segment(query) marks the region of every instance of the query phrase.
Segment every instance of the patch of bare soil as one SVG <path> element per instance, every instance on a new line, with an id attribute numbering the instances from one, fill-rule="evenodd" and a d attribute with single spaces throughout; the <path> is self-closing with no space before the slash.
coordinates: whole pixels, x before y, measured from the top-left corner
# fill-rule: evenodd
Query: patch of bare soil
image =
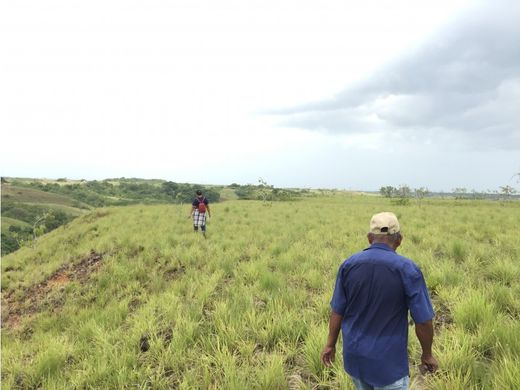
<path id="1" fill-rule="evenodd" d="M 432 294 L 432 302 L 434 306 L 435 313 L 435 317 L 433 321 L 433 324 L 436 332 L 440 331 L 443 328 L 450 327 L 453 323 L 453 316 L 449 307 L 434 294 Z"/>
<path id="2" fill-rule="evenodd" d="M 158 331 L 155 335 L 156 338 L 162 340 L 165 347 L 167 347 L 171 342 L 173 338 L 173 327 L 167 327 Z M 139 350 L 144 353 L 150 349 L 150 343 L 151 335 L 145 332 L 141 337 L 139 341 Z"/>
<path id="3" fill-rule="evenodd" d="M 22 318 L 34 315 L 46 309 L 55 312 L 65 304 L 65 294 L 56 294 L 56 291 L 63 291 L 66 284 L 72 281 L 78 281 L 82 284 L 86 282 L 92 273 L 97 271 L 101 265 L 102 255 L 91 249 L 90 254 L 78 263 L 74 264 L 66 264 L 61 267 L 53 274 L 45 280 L 39 283 L 25 289 L 21 298 L 15 291 L 11 291 L 2 298 L 2 328 L 16 328 L 20 325 Z"/>

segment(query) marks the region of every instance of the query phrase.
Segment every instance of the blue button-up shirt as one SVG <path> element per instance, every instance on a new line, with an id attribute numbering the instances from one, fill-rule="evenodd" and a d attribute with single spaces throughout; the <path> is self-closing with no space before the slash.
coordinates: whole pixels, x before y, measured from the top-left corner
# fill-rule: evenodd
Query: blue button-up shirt
<path id="1" fill-rule="evenodd" d="M 350 375 L 374 386 L 385 386 L 409 374 L 407 349 L 408 335 L 408 310 L 416 323 L 422 323 L 432 319 L 434 313 L 422 273 L 417 265 L 411 260 L 399 255 L 386 244 L 376 243 L 363 251 L 353 255 L 340 266 L 331 303 L 332 310 L 343 317 L 342 324 L 344 368 Z"/>

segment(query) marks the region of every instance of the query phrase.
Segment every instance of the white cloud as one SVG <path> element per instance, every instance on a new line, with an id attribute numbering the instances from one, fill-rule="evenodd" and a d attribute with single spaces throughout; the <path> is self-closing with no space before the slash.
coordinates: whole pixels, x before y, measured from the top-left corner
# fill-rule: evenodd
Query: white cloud
<path id="1" fill-rule="evenodd" d="M 421 49 L 421 43 L 451 17 L 467 10 L 471 1 L 439 1 L 417 2 L 412 0 L 351 2 L 271 1 L 175 2 L 155 0 L 145 2 L 101 1 L 28 1 L 3 3 L 0 12 L 1 39 L 0 44 L 0 124 L 2 151 L 0 158 L 2 175 L 100 178 L 118 176 L 160 177 L 176 181 L 219 183 L 224 182 L 255 182 L 261 176 L 279 186 L 306 186 L 359 187 L 370 186 L 370 152 L 384 155 L 407 148 L 438 147 L 439 139 L 463 139 L 439 131 L 451 122 L 463 133 L 465 121 L 487 123 L 487 129 L 504 122 L 517 123 L 518 78 L 512 73 L 500 78 L 500 87 L 462 94 L 484 84 L 496 87 L 493 70 L 508 55 L 499 47 L 493 52 L 496 62 L 482 63 L 478 45 L 468 47 L 463 56 L 445 65 L 440 55 L 405 61 L 404 72 L 380 73 L 382 64 L 395 63 Z M 307 108 L 292 112 L 282 124 L 276 116 L 259 114 L 296 106 Z M 447 41 L 437 43 L 435 53 L 452 53 L 457 46 Z M 518 132 L 504 127 L 508 145 L 518 144 Z M 433 67 L 443 76 L 438 84 L 424 78 Z M 469 83 L 459 76 L 466 72 L 473 76 Z M 346 166 L 345 175 L 338 175 L 335 170 Z M 468 68 L 466 58 L 472 59 L 473 68 Z M 450 107 L 439 104 L 439 95 Z M 480 77 L 485 83 L 472 83 Z"/>
<path id="2" fill-rule="evenodd" d="M 332 98 L 278 111 L 284 124 L 337 134 L 365 134 L 376 131 L 390 133 L 398 132 L 408 138 L 433 140 L 430 134 L 436 133 L 436 143 L 443 139 L 452 140 L 451 133 L 460 133 L 457 137 L 460 150 L 469 149 L 520 149 L 519 83 L 520 73 L 520 53 L 516 39 L 520 32 L 517 21 L 520 11 L 518 4 L 506 1 L 481 4 L 406 55 L 384 66 L 380 70 L 344 90 Z M 367 120 L 376 117 L 379 121 Z"/>

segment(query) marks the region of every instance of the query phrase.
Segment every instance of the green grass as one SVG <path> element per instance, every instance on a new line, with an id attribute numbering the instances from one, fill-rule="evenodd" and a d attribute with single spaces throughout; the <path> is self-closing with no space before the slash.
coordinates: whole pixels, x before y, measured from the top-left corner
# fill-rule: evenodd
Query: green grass
<path id="1" fill-rule="evenodd" d="M 52 230 L 58 226 L 74 218 L 87 212 L 91 207 L 71 197 L 26 187 L 18 186 L 6 183 L 2 183 L 1 189 L 2 197 L 2 214 L 1 218 L 3 243 L 2 248 L 2 256 L 16 250 L 21 246 L 26 245 L 31 245 L 33 240 L 33 225 L 39 220 L 38 229 L 43 227 L 44 231 Z M 18 229 L 9 229 L 13 225 Z"/>
<path id="2" fill-rule="evenodd" d="M 4 233 L 8 231 L 10 226 L 25 227 L 30 227 L 32 226 L 28 223 L 15 219 L 7 217 L 2 217 L 1 222 L 1 229 Z"/>
<path id="3" fill-rule="evenodd" d="M 92 211 L 40 238 L 35 247 L 26 247 L 2 258 L 2 388 L 99 388 L 122 389 L 139 388 L 170 389 L 353 389 L 343 370 L 340 343 L 334 368 L 324 368 L 318 357 L 326 340 L 330 299 L 338 266 L 347 256 L 367 246 L 366 233 L 371 214 L 389 209 L 399 215 L 404 237 L 400 253 L 415 260 L 423 270 L 437 314 L 434 350 L 441 365 L 439 374 L 422 379 L 412 369 L 412 383 L 422 382 L 425 389 L 501 389 L 518 388 L 520 350 L 519 274 L 520 238 L 512 228 L 520 218 L 518 202 L 423 200 L 421 205 L 396 206 L 379 197 L 337 195 L 286 202 L 231 201 L 213 204 L 207 239 L 193 232 L 187 206 L 134 206 L 105 208 Z M 415 368 L 421 355 L 418 341 L 410 337 L 410 363 Z"/>
<path id="4" fill-rule="evenodd" d="M 2 184 L 2 201 L 8 201 L 12 200 L 18 202 L 32 204 L 47 204 L 68 206 L 75 209 L 81 203 L 75 200 L 70 197 L 40 190 L 26 187 L 15 186 L 8 184 Z"/>

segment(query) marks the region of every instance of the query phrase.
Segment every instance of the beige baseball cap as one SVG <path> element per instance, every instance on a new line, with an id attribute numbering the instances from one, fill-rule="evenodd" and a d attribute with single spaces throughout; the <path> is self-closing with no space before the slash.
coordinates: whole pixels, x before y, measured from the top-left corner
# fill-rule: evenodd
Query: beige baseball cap
<path id="1" fill-rule="evenodd" d="M 385 234 L 387 235 L 394 234 L 400 231 L 400 226 L 397 218 L 395 214 L 391 212 L 382 212 L 372 216 L 370 223 L 370 228 L 369 232 L 375 234 Z"/>

